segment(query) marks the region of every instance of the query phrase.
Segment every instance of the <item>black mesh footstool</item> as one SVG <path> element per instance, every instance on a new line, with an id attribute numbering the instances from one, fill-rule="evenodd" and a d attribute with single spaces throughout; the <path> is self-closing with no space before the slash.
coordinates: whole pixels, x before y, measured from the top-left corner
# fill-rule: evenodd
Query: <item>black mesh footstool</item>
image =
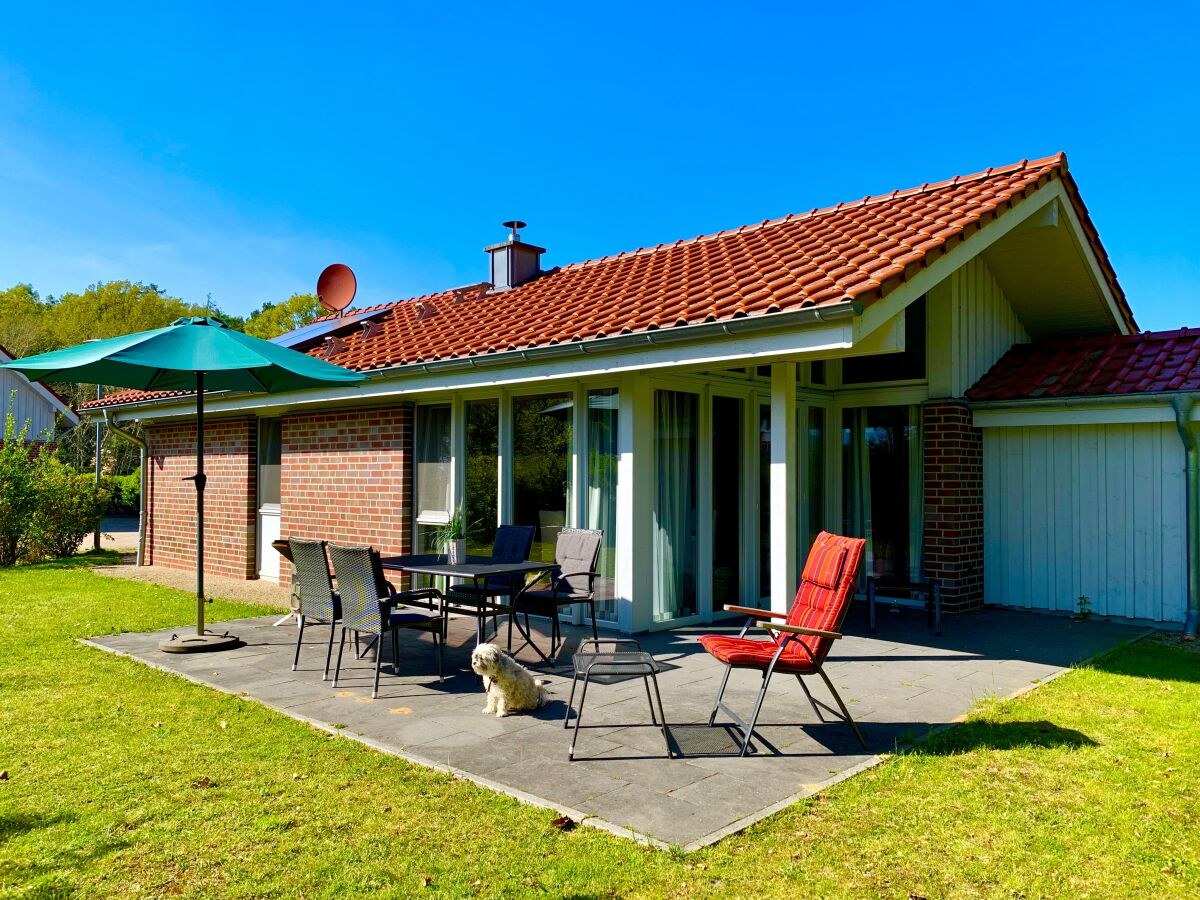
<path id="1" fill-rule="evenodd" d="M 669 729 L 667 725 L 657 681 L 660 668 L 650 653 L 642 651 L 637 641 L 629 639 L 591 639 L 582 641 L 573 657 L 574 675 L 563 726 L 568 729 L 576 687 L 582 677 L 583 684 L 568 759 L 573 759 L 589 682 L 593 676 L 623 678 L 639 677 L 643 679 L 653 725 L 661 729 L 668 759 L 672 758 Z M 651 696 L 651 681 L 654 689 Z M 655 699 L 658 707 L 656 715 Z"/>

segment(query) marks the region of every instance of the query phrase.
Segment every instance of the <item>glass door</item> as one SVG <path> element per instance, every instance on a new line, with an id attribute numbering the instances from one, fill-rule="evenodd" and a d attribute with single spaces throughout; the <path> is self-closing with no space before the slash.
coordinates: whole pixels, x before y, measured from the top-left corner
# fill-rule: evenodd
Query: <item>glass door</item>
<path id="1" fill-rule="evenodd" d="M 654 397 L 655 482 L 651 556 L 653 569 L 652 618 L 655 623 L 691 617 L 697 614 L 697 510 L 699 397 L 691 393 L 658 389 Z"/>
<path id="2" fill-rule="evenodd" d="M 615 598 L 618 452 L 618 417 L 619 395 L 616 388 L 594 390 L 587 392 L 586 441 L 587 460 L 586 465 L 587 490 L 584 528 L 603 531 L 603 541 L 597 567 L 601 577 L 595 583 L 595 606 L 597 618 L 614 624 L 618 619 Z"/>
<path id="3" fill-rule="evenodd" d="M 452 513 L 451 438 L 451 407 L 446 405 L 416 407 L 414 446 L 415 466 L 415 530 L 414 551 L 418 553 L 442 552 L 442 548 L 433 547 L 431 535 L 435 528 L 448 522 Z"/>
<path id="4" fill-rule="evenodd" d="M 490 555 L 498 520 L 498 422 L 499 402 L 495 399 L 467 401 L 464 406 L 466 449 L 464 492 L 464 512 L 467 529 L 468 554 Z"/>
<path id="5" fill-rule="evenodd" d="M 921 461 L 919 417 L 920 408 L 915 406 L 882 406 L 845 409 L 842 416 L 843 512 L 844 534 L 867 538 L 864 574 L 886 579 L 905 581 L 919 577 L 922 520 Z"/>
<path id="6" fill-rule="evenodd" d="M 721 612 L 724 604 L 743 604 L 743 548 L 744 476 L 745 399 L 714 395 L 712 401 L 712 608 L 714 613 Z"/>
<path id="7" fill-rule="evenodd" d="M 259 577 L 266 580 L 279 581 L 281 555 L 271 546 L 273 541 L 280 539 L 281 533 L 281 418 L 264 418 L 259 421 L 257 482 L 258 486 L 257 534 L 258 538 L 257 555 Z"/>
<path id="8" fill-rule="evenodd" d="M 535 538 L 530 558 L 550 562 L 554 560 L 558 533 L 567 523 L 567 512 L 570 508 L 570 473 L 572 442 L 573 403 L 569 394 L 514 397 L 512 401 L 513 433 L 513 502 L 514 524 L 535 526 Z"/>

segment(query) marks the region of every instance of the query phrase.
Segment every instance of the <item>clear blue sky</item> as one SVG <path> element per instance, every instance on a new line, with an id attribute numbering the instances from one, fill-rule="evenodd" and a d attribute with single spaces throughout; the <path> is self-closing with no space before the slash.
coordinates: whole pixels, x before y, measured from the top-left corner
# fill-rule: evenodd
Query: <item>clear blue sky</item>
<path id="1" fill-rule="evenodd" d="M 326 262 L 345 261 L 359 273 L 359 306 L 484 280 L 483 245 L 502 238 L 501 219 L 522 217 L 549 266 L 655 244 L 1064 150 L 1143 329 L 1200 324 L 1197 210 L 1200 206 L 1200 22 L 1194 6 L 1057 4 L 828 4 L 816 11 L 799 4 L 550 4 L 493 2 L 424 4 L 23 4 L 5 9 L 0 59 L 0 287 L 27 280 L 45 295 L 80 289 L 97 280 L 132 278 L 242 314 L 267 300 L 310 289 Z"/>

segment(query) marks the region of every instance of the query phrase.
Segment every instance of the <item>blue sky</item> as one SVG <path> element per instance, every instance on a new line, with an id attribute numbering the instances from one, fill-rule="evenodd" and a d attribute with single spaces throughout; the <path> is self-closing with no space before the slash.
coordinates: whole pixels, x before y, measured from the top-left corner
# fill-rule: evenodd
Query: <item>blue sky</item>
<path id="1" fill-rule="evenodd" d="M 531 223 L 524 236 L 548 248 L 545 264 L 555 265 L 686 237 L 1064 150 L 1143 329 L 1200 324 L 1200 258 L 1195 210 L 1200 207 L 1200 17 L 1190 5 L 1014 4 L 829 4 L 814 10 L 799 4 L 489 4 L 26 4 L 6 10 L 0 56 L 0 287 L 23 281 L 50 295 L 118 277 L 153 282 L 178 295 L 238 312 L 311 288 L 325 263 L 343 260 L 358 272 L 360 306 L 484 280 L 483 246 L 504 236 L 498 222 L 516 216 Z"/>

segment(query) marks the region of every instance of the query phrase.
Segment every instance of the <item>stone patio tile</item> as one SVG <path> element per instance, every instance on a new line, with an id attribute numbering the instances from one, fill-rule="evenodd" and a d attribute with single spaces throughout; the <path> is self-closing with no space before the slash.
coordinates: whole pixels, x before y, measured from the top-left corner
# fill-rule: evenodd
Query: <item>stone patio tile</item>
<path id="1" fill-rule="evenodd" d="M 699 806 L 716 805 L 727 807 L 733 812 L 743 809 L 753 810 L 774 804 L 796 793 L 791 786 L 779 784 L 766 777 L 757 779 L 751 782 L 709 770 L 707 777 L 669 792 L 671 796 Z"/>
<path id="2" fill-rule="evenodd" d="M 738 810 L 715 804 L 701 805 L 667 794 L 651 792 L 639 785 L 626 785 L 610 792 L 581 801 L 579 805 L 582 810 L 596 814 L 611 822 L 650 836 L 664 843 L 681 846 L 733 823 L 743 817 Z"/>
<path id="3" fill-rule="evenodd" d="M 621 788 L 627 782 L 579 764 L 557 759 L 541 757 L 528 758 L 494 770 L 488 775 L 491 779 L 513 788 L 540 796 L 552 796 L 559 804 L 579 808 L 593 798 Z"/>

